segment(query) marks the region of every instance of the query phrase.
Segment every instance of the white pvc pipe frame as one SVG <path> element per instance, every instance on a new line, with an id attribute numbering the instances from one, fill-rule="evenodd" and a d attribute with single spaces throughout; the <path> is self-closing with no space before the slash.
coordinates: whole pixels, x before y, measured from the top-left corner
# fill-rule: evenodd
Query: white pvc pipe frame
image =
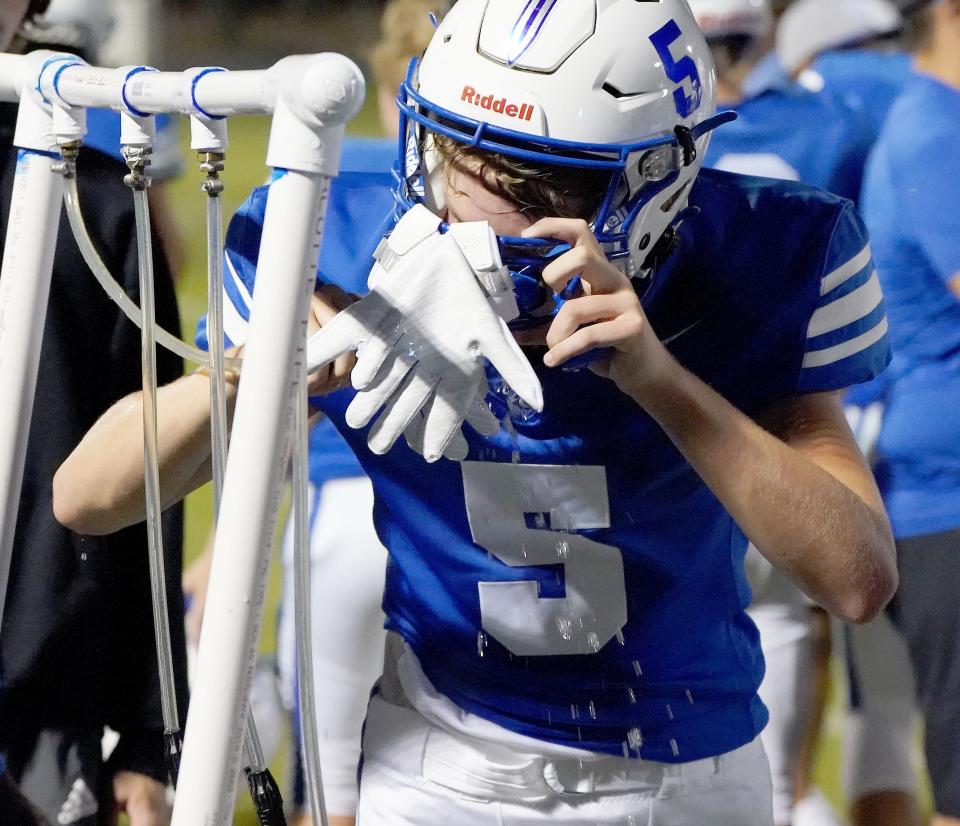
<path id="1" fill-rule="evenodd" d="M 145 67 L 92 68 L 70 55 L 38 51 L 24 56 L 0 55 L 0 100 L 21 101 L 14 144 L 21 149 L 0 279 L 0 494 L 0 613 L 6 589 L 58 223 L 62 178 L 51 170 L 60 143 L 83 137 L 85 107 L 111 108 L 137 116 L 162 112 L 180 113 L 210 121 L 237 113 L 273 113 L 266 164 L 287 171 L 270 189 L 258 263 L 257 286 L 233 428 L 196 673 L 172 826 L 210 826 L 232 822 L 249 683 L 254 663 L 268 553 L 274 531 L 285 456 L 285 444 L 299 360 L 304 357 L 305 330 L 324 218 L 321 207 L 330 178 L 337 173 L 344 127 L 361 107 L 365 90 L 361 72 L 349 59 L 332 53 L 284 58 L 268 70 L 230 72 L 200 68 L 178 73 L 153 71 Z"/>

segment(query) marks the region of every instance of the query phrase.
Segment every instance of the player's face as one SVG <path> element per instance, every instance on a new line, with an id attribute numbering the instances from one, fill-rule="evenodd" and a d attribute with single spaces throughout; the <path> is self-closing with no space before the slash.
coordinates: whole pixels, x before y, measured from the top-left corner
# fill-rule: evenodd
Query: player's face
<path id="1" fill-rule="evenodd" d="M 30 4 L 30 0 L 1 0 L 0 5 L 0 51 L 5 51 L 9 46 L 13 38 L 24 19 Z"/>
<path id="2" fill-rule="evenodd" d="M 487 221 L 497 235 L 508 236 L 519 236 L 522 230 L 531 225 L 533 221 L 521 212 L 515 204 L 488 189 L 480 176 L 461 165 L 452 165 L 445 176 L 446 186 L 447 221 L 451 223 L 477 221 Z"/>

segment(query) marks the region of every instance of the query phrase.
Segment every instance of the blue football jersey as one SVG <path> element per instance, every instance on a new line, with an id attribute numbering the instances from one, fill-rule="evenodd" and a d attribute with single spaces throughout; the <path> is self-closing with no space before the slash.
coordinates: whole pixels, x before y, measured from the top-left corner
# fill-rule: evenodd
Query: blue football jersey
<path id="1" fill-rule="evenodd" d="M 901 92 L 911 73 L 912 56 L 901 52 L 882 52 L 860 49 L 821 53 L 801 78 L 848 108 L 861 114 L 868 125 L 875 140 L 894 102 Z"/>
<path id="2" fill-rule="evenodd" d="M 878 476 L 896 537 L 907 537 L 960 527 L 960 418 L 952 413 L 960 407 L 960 304 L 947 283 L 960 272 L 960 198 L 956 189 L 960 171 L 960 143 L 957 139 L 957 125 L 960 121 L 960 92 L 924 75 L 914 74 L 891 111 L 868 165 L 863 201 L 864 216 L 873 234 L 877 267 L 887 298 L 895 356 L 890 372 L 891 386 L 878 448 L 882 458 Z"/>
<path id="3" fill-rule="evenodd" d="M 587 371 L 573 373 L 544 368 L 535 351 L 530 355 L 542 381 L 546 404 L 541 415 L 523 407 L 492 372 L 487 402 L 504 424 L 497 436 L 483 437 L 467 427 L 468 460 L 429 464 L 400 442 L 384 457 L 368 451 L 365 430 L 350 430 L 343 421 L 352 390 L 316 400 L 353 448 L 374 483 L 376 530 L 390 553 L 384 604 L 388 626 L 409 641 L 431 683 L 462 708 L 513 731 L 557 744 L 669 762 L 683 762 L 729 751 L 752 740 L 766 723 L 767 713 L 756 693 L 764 669 L 756 629 L 743 611 L 751 598 L 742 566 L 747 540 L 716 498 L 651 418 L 610 382 Z M 848 203 L 813 188 L 707 170 L 692 188 L 690 216 L 680 226 L 678 247 L 655 275 L 644 302 L 651 322 L 677 360 L 751 415 L 786 397 L 843 387 L 872 378 L 889 358 L 885 318 L 863 226 Z"/>
<path id="4" fill-rule="evenodd" d="M 729 171 L 802 182 L 854 200 L 859 197 L 863 170 L 873 137 L 860 115 L 827 97 L 815 94 L 794 84 L 769 88 L 734 107 L 738 116 L 736 121 L 722 126 L 713 132 L 706 160 L 708 166 Z"/>
<path id="5" fill-rule="evenodd" d="M 343 144 L 340 165 L 340 172 L 355 172 L 390 173 L 392 166 L 398 158 L 398 140 L 394 138 L 362 137 L 347 137 Z"/>

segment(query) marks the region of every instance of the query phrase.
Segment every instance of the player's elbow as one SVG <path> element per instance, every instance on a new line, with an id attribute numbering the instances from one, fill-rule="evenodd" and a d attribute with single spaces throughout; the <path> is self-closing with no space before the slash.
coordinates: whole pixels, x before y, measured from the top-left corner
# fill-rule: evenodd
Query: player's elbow
<path id="1" fill-rule="evenodd" d="M 849 583 L 840 594 L 834 611 L 841 619 L 854 624 L 866 624 L 875 618 L 886 606 L 892 598 L 898 586 L 898 574 L 895 562 L 895 551 L 891 540 L 888 547 L 881 548 L 879 553 L 871 554 L 871 563 L 855 576 L 850 578 Z"/>
<path id="2" fill-rule="evenodd" d="M 115 515 L 110 503 L 102 501 L 98 491 L 103 491 L 102 487 L 88 484 L 75 478 L 72 468 L 69 461 L 58 469 L 54 476 L 52 484 L 52 507 L 54 516 L 59 523 L 77 533 L 87 535 L 103 535 L 116 531 L 120 526 L 115 524 Z"/>

